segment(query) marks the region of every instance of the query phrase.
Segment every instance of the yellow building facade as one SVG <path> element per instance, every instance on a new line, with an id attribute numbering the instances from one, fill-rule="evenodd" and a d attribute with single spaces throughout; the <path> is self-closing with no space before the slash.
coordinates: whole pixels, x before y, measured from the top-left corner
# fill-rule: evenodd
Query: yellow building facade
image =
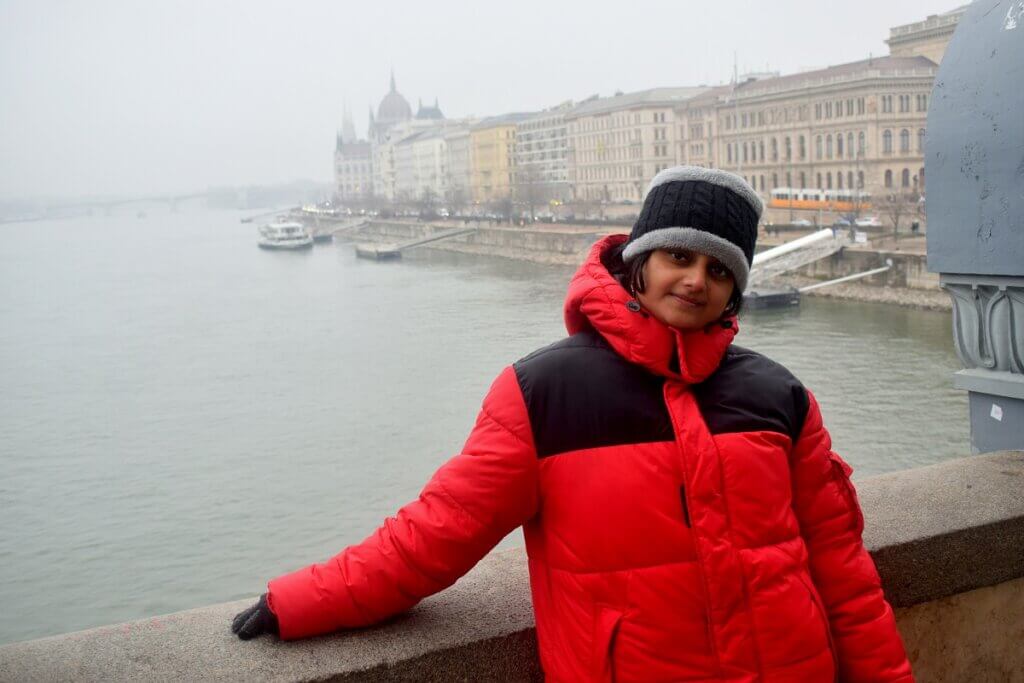
<path id="1" fill-rule="evenodd" d="M 470 194 L 474 202 L 481 203 L 503 200 L 511 198 L 514 178 L 515 162 L 516 123 L 527 115 L 515 114 L 485 119 L 470 129 Z"/>

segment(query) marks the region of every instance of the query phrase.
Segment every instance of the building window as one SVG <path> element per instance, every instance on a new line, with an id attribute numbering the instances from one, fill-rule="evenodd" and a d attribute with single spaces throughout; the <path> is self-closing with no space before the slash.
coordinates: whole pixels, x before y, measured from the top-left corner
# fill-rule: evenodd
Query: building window
<path id="1" fill-rule="evenodd" d="M 906 95 L 900 95 L 899 100 L 900 112 L 905 113 L 910 112 L 910 94 Z"/>
<path id="2" fill-rule="evenodd" d="M 906 129 L 902 129 L 900 135 L 900 149 L 901 153 L 908 153 L 910 150 L 910 132 Z"/>
<path id="3" fill-rule="evenodd" d="M 840 171 L 838 174 L 837 172 L 837 189 L 843 189 L 843 175 Z"/>
<path id="4" fill-rule="evenodd" d="M 822 175 L 819 171 L 817 174 L 817 188 L 823 188 Z"/>
<path id="5" fill-rule="evenodd" d="M 838 134 L 836 139 L 837 149 L 837 157 L 841 159 L 843 158 L 844 146 L 844 139 L 842 134 Z"/>
<path id="6" fill-rule="evenodd" d="M 891 130 L 885 130 L 883 134 L 883 153 L 887 154 L 891 154 L 893 151 L 893 138 Z"/>
<path id="7" fill-rule="evenodd" d="M 833 156 L 833 139 L 830 133 L 826 138 L 826 158 L 831 159 Z"/>
<path id="8" fill-rule="evenodd" d="M 726 148 L 727 154 L 727 161 L 728 163 L 732 163 L 733 158 L 732 149 L 732 145 L 733 144 L 729 143 Z"/>
<path id="9" fill-rule="evenodd" d="M 785 151 L 785 160 L 790 161 L 792 157 L 792 151 L 791 138 L 787 136 L 784 141 Z"/>
<path id="10" fill-rule="evenodd" d="M 846 116 L 853 116 L 854 112 L 854 103 L 853 99 L 846 99 Z"/>
<path id="11" fill-rule="evenodd" d="M 854 172 L 850 171 L 847 174 L 847 186 L 849 189 L 853 189 L 854 185 L 853 177 L 853 173 Z"/>
<path id="12" fill-rule="evenodd" d="M 765 147 L 763 139 L 759 144 L 760 159 L 761 163 L 765 161 Z"/>
<path id="13" fill-rule="evenodd" d="M 927 111 L 927 106 L 928 94 L 918 94 L 917 97 L 917 112 L 923 112 Z"/>
<path id="14" fill-rule="evenodd" d="M 858 133 L 858 141 L 857 154 L 862 158 L 865 156 L 866 152 L 865 133 L 862 131 Z"/>
<path id="15" fill-rule="evenodd" d="M 918 181 L 918 187 L 919 191 L 923 192 L 925 188 L 925 171 L 924 167 L 919 168 Z"/>
<path id="16" fill-rule="evenodd" d="M 923 153 L 925 148 L 925 130 L 926 129 L 922 128 L 918 130 L 917 140 L 918 150 L 919 153 Z"/>
<path id="17" fill-rule="evenodd" d="M 857 180 L 857 189 L 864 189 L 864 171 L 858 171 Z"/>
<path id="18" fill-rule="evenodd" d="M 892 188 L 893 180 L 893 175 L 891 170 L 886 170 L 884 178 L 884 186 L 887 188 Z"/>
<path id="19" fill-rule="evenodd" d="M 772 173 L 772 188 L 774 189 L 778 187 L 778 177 L 776 173 Z"/>
<path id="20" fill-rule="evenodd" d="M 892 113 L 893 109 L 892 95 L 883 95 L 881 99 L 882 99 L 882 113 Z"/>
<path id="21" fill-rule="evenodd" d="M 901 176 L 901 185 L 904 189 L 910 187 L 910 173 L 909 169 L 903 169 Z"/>
<path id="22" fill-rule="evenodd" d="M 826 189 L 832 189 L 832 176 L 831 172 L 827 172 L 826 175 L 826 185 L 827 185 Z"/>
<path id="23" fill-rule="evenodd" d="M 799 158 L 803 161 L 806 157 L 806 153 L 805 138 L 802 134 L 799 138 Z"/>
<path id="24" fill-rule="evenodd" d="M 822 136 L 818 135 L 815 142 L 816 154 L 816 159 L 823 159 L 823 143 Z"/>
<path id="25" fill-rule="evenodd" d="M 865 112 L 865 100 L 862 96 L 856 100 L 857 110 L 857 114 L 862 116 Z"/>
<path id="26" fill-rule="evenodd" d="M 771 159 L 773 162 L 778 161 L 778 144 L 776 138 L 771 138 Z"/>
<path id="27" fill-rule="evenodd" d="M 802 188 L 806 187 L 806 177 L 805 172 L 801 172 L 800 175 L 800 187 Z"/>
<path id="28" fill-rule="evenodd" d="M 825 118 L 832 118 L 833 108 L 832 102 L 825 102 Z"/>
<path id="29" fill-rule="evenodd" d="M 748 162 L 748 145 L 745 141 L 743 144 L 742 151 L 742 158 L 744 162 Z"/>

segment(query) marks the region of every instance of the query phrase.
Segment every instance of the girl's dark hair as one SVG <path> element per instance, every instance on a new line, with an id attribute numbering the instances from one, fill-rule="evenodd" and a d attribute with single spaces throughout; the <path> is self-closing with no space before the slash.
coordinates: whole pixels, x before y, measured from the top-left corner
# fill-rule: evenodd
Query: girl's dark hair
<path id="1" fill-rule="evenodd" d="M 603 263 L 609 272 L 632 296 L 645 291 L 645 283 L 643 275 L 643 269 L 651 253 L 650 251 L 642 253 L 627 264 L 622 260 L 622 251 L 626 245 L 622 245 L 605 253 L 602 258 Z M 723 312 L 722 317 L 738 316 L 743 308 L 743 293 L 735 286 L 726 307 Z"/>

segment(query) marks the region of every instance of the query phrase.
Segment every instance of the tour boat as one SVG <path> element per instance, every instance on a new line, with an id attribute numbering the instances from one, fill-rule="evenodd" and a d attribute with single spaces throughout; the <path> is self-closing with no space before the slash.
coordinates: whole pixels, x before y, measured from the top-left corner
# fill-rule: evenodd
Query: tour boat
<path id="1" fill-rule="evenodd" d="M 293 222 L 275 222 L 260 227 L 259 231 L 260 235 L 258 242 L 259 248 L 274 250 L 293 250 L 310 248 L 313 244 L 313 238 L 301 223 Z"/>

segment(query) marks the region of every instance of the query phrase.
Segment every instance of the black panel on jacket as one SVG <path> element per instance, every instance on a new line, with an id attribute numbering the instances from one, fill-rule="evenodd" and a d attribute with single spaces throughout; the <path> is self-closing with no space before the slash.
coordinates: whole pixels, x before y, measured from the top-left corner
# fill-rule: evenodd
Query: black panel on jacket
<path id="1" fill-rule="evenodd" d="M 729 347 L 718 369 L 702 383 L 694 386 L 693 390 L 703 416 L 712 434 L 757 431 L 771 431 L 788 435 L 795 442 L 802 429 L 809 405 L 806 389 L 786 368 L 762 355 L 734 345 Z"/>
<path id="2" fill-rule="evenodd" d="M 545 457 L 566 452 L 606 446 L 674 440 L 674 433 L 662 393 L 664 379 L 620 357 L 597 332 L 585 331 L 534 352 L 513 365 L 527 407 L 538 456 Z"/>

